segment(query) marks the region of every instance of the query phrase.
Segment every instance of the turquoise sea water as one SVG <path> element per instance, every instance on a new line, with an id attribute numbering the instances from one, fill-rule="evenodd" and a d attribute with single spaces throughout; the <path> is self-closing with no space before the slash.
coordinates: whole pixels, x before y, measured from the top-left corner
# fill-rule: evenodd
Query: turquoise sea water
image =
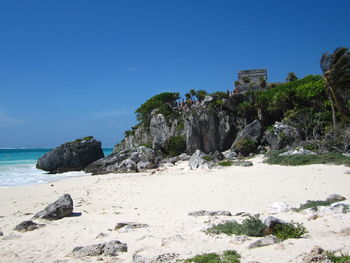
<path id="1" fill-rule="evenodd" d="M 0 149 L 0 187 L 5 187 L 23 185 L 43 183 L 55 181 L 63 179 L 68 177 L 81 176 L 86 174 L 83 172 L 71 172 L 60 174 L 48 174 L 44 171 L 35 168 L 38 157 L 39 159 L 42 155 L 51 150 L 52 149 Z M 108 155 L 112 152 L 112 148 L 102 148 L 106 157 Z"/>

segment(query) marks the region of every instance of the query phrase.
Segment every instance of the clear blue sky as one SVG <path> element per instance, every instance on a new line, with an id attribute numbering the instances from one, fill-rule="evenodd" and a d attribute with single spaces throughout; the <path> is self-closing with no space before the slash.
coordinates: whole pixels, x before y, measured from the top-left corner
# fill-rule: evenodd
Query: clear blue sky
<path id="1" fill-rule="evenodd" d="M 332 51 L 339 46 L 350 47 L 350 1 L 292 0 L 259 1 L 209 0 L 123 0 L 104 1 L 52 0 L 31 1 L 0 0 L 0 147 L 51 147 L 82 136 L 93 135 L 107 146 L 111 146 L 122 139 L 124 131 L 136 123 L 134 111 L 145 100 L 158 93 L 168 91 L 179 91 L 182 95 L 191 89 L 204 89 L 211 91 L 232 89 L 238 70 L 254 68 L 267 68 L 269 81 L 282 81 L 291 70 L 301 77 L 310 74 L 320 74 L 319 61 L 321 54 L 326 51 Z"/>

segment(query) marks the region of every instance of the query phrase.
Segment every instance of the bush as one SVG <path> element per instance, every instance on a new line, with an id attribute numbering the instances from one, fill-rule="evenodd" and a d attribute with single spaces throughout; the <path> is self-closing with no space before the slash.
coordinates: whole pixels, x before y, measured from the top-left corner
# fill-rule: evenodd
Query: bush
<path id="1" fill-rule="evenodd" d="M 186 260 L 185 262 L 202 263 L 240 263 L 240 257 L 241 257 L 236 251 L 232 250 L 226 250 L 228 251 L 224 251 L 221 255 L 214 253 L 210 253 L 206 254 L 198 255 L 192 258 Z"/>
<path id="2" fill-rule="evenodd" d="M 276 225 L 274 229 L 272 234 L 276 236 L 277 238 L 281 240 L 285 240 L 291 238 L 301 238 L 307 231 L 303 224 L 299 223 L 291 222 L 293 223 L 281 224 Z"/>
<path id="3" fill-rule="evenodd" d="M 235 150 L 236 150 L 241 154 L 244 156 L 248 156 L 251 152 L 252 153 L 256 152 L 257 146 L 257 142 L 254 140 L 246 138 L 244 138 L 235 143 Z"/>
<path id="4" fill-rule="evenodd" d="M 234 163 L 232 161 L 228 160 L 223 160 L 225 161 L 220 161 L 218 164 L 218 165 L 223 166 L 230 166 Z"/>
<path id="5" fill-rule="evenodd" d="M 327 206 L 337 201 L 331 201 L 313 200 L 306 200 L 308 201 L 304 204 L 302 204 L 298 207 L 300 208 L 294 208 L 293 210 L 297 212 L 311 208 L 314 208 L 320 206 Z"/>
<path id="6" fill-rule="evenodd" d="M 167 118 L 169 118 L 176 114 L 175 113 L 172 106 L 173 106 L 180 97 L 179 98 L 179 93 L 175 92 L 176 93 L 169 92 L 166 92 L 155 95 L 142 104 L 135 112 L 137 116 L 137 120 L 146 124 L 148 124 L 151 116 L 152 111 L 156 109 L 158 110 L 158 113 L 162 114 Z"/>
<path id="7" fill-rule="evenodd" d="M 336 252 L 332 252 L 328 251 L 327 253 L 326 251 L 327 258 L 332 261 L 330 262 L 339 263 L 350 263 L 350 255 L 346 253 L 344 255 L 342 252 L 340 256 L 336 256 L 335 253 Z"/>
<path id="8" fill-rule="evenodd" d="M 214 161 L 212 160 L 214 159 L 213 156 L 207 155 L 200 158 L 202 158 L 202 159 L 208 162 Z"/>
<path id="9" fill-rule="evenodd" d="M 297 155 L 283 156 L 279 156 L 279 152 L 270 152 L 265 161 L 266 163 L 271 164 L 283 165 L 292 166 L 304 165 L 317 164 L 328 164 L 345 165 L 349 166 L 350 164 L 350 158 L 342 155 L 341 153 L 329 153 L 314 155 Z"/>
<path id="10" fill-rule="evenodd" d="M 259 219 L 259 215 L 254 215 L 256 216 L 250 216 L 242 221 L 241 225 L 235 221 L 229 221 L 221 224 L 215 225 L 207 230 L 207 233 L 218 234 L 225 233 L 223 234 L 230 235 L 245 235 L 249 236 L 260 237 L 264 235 L 264 230 L 266 229 L 266 225 L 264 225 L 262 221 Z"/>
<path id="11" fill-rule="evenodd" d="M 171 157 L 177 156 L 185 152 L 186 148 L 186 140 L 184 136 L 179 136 L 181 135 L 177 136 L 170 137 L 166 145 L 165 150 L 167 154 Z"/>

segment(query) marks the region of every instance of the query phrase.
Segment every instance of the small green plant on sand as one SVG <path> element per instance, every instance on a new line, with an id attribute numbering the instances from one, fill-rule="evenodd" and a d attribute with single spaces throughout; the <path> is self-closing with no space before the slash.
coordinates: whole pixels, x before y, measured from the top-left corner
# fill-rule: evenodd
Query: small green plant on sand
<path id="1" fill-rule="evenodd" d="M 228 160 L 222 160 L 224 161 L 220 161 L 218 164 L 218 165 L 223 166 L 230 166 L 234 163 L 232 161 Z"/>
<path id="2" fill-rule="evenodd" d="M 232 250 L 228 250 L 226 251 L 225 251 L 221 254 L 213 253 L 203 254 L 195 256 L 192 258 L 185 260 L 185 262 L 202 263 L 240 263 L 240 257 L 241 257 L 236 251 Z"/>
<path id="3" fill-rule="evenodd" d="M 307 231 L 303 224 L 299 223 L 291 222 L 292 223 L 283 224 L 279 224 L 275 226 L 273 233 L 277 238 L 281 240 L 285 240 L 291 238 L 301 238 L 305 233 L 306 235 Z"/>
<path id="4" fill-rule="evenodd" d="M 347 253 L 343 254 L 342 252 L 340 256 L 336 256 L 334 252 L 328 252 L 330 251 L 326 252 L 327 256 L 328 259 L 335 263 L 350 263 L 350 255 Z"/>
<path id="5" fill-rule="evenodd" d="M 307 202 L 303 204 L 300 205 L 299 208 L 293 208 L 294 211 L 299 212 L 310 208 L 314 208 L 320 206 L 327 206 L 337 201 L 331 201 L 313 200 L 307 200 Z"/>
<path id="6" fill-rule="evenodd" d="M 264 235 L 264 231 L 266 227 L 259 218 L 259 215 L 253 215 L 255 216 L 250 216 L 242 221 L 241 225 L 235 221 L 229 221 L 221 224 L 215 225 L 207 230 L 207 233 L 218 234 L 225 233 L 223 234 L 230 235 L 245 235 L 249 236 L 260 237 Z"/>

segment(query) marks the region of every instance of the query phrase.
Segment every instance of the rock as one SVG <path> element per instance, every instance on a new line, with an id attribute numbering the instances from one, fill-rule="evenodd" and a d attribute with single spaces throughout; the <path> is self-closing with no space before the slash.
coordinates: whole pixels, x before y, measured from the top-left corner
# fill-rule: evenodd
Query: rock
<path id="1" fill-rule="evenodd" d="M 133 229 L 142 228 L 149 227 L 147 226 L 149 225 L 140 223 L 132 222 L 119 222 L 121 223 L 117 223 L 116 227 L 115 225 L 115 230 L 118 230 L 122 228 L 127 227 Z"/>
<path id="2" fill-rule="evenodd" d="M 280 155 L 279 153 L 279 156 L 283 156 L 300 155 L 315 155 L 317 154 L 313 152 L 305 149 L 303 147 L 299 147 L 294 150 L 289 151 L 281 153 Z"/>
<path id="3" fill-rule="evenodd" d="M 99 159 L 103 158 L 104 156 L 101 146 L 101 142 L 97 141 L 92 137 L 86 137 L 86 138 L 63 144 L 60 146 L 45 154 L 37 160 L 36 168 L 47 171 L 51 173 L 61 173 L 69 171 L 79 171 L 84 169 L 85 167 Z"/>
<path id="4" fill-rule="evenodd" d="M 190 156 L 188 154 L 184 153 L 183 153 L 179 155 L 178 158 L 179 161 L 189 161 L 190 160 Z"/>
<path id="5" fill-rule="evenodd" d="M 238 160 L 240 161 L 234 161 L 233 164 L 235 166 L 248 167 L 253 166 L 253 163 L 250 161 L 242 160 Z"/>
<path id="6" fill-rule="evenodd" d="M 237 154 L 236 152 L 232 150 L 229 150 L 223 153 L 225 158 L 231 160 L 235 160 L 237 158 Z"/>
<path id="7" fill-rule="evenodd" d="M 132 263 L 175 263 L 179 262 L 178 260 L 179 254 L 175 253 L 166 253 L 155 256 L 154 255 L 157 251 L 154 250 L 156 249 L 151 249 L 154 251 L 151 251 L 151 256 L 149 251 L 142 249 L 140 249 L 135 252 L 132 257 L 133 259 Z"/>
<path id="8" fill-rule="evenodd" d="M 125 159 L 127 160 L 123 160 L 119 165 L 118 168 L 118 172 L 122 172 L 120 173 L 127 172 L 136 172 L 138 168 L 138 167 L 135 161 L 134 161 L 130 159 Z"/>
<path id="9" fill-rule="evenodd" d="M 84 247 L 80 246 L 73 249 L 72 253 L 74 257 L 99 256 L 101 255 L 108 256 L 117 256 L 119 251 L 120 252 L 127 252 L 127 244 L 121 242 L 117 240 L 114 240 L 109 242 L 86 246 Z"/>
<path id="10" fill-rule="evenodd" d="M 271 146 L 271 150 L 281 150 L 289 146 L 294 146 L 298 145 L 301 141 L 302 137 L 299 131 L 295 128 L 291 126 L 284 124 L 280 122 L 275 122 L 275 123 L 272 130 L 268 130 L 264 132 L 263 138 L 263 142 L 264 142 Z"/>
<path id="11" fill-rule="evenodd" d="M 3 236 L 4 234 L 1 230 L 0 232 L 0 236 Z"/>
<path id="12" fill-rule="evenodd" d="M 159 161 L 157 154 L 153 149 L 147 148 L 145 146 L 141 146 L 132 150 L 126 150 L 114 153 L 91 164 L 84 169 L 85 172 L 95 174 L 118 173 L 133 172 L 137 172 L 148 169 L 152 169 L 158 167 Z"/>
<path id="13" fill-rule="evenodd" d="M 312 263 L 316 262 L 321 263 L 333 263 L 327 258 L 327 254 L 321 247 L 315 246 L 311 251 L 309 254 L 305 253 L 297 257 L 298 258 L 294 261 L 293 262 Z"/>
<path id="14" fill-rule="evenodd" d="M 346 198 L 340 195 L 336 194 L 331 194 L 333 195 L 328 196 L 326 200 L 327 201 L 334 202 L 338 202 L 346 200 Z"/>
<path id="15" fill-rule="evenodd" d="M 280 242 L 279 239 L 272 235 L 270 235 L 263 238 L 259 239 L 252 243 L 248 246 L 248 249 L 251 249 L 266 246 L 275 244 Z"/>
<path id="16" fill-rule="evenodd" d="M 204 164 L 208 163 L 202 157 L 206 156 L 202 151 L 198 150 L 196 150 L 191 157 L 189 161 L 189 166 L 191 169 L 195 169 L 204 167 Z"/>
<path id="17" fill-rule="evenodd" d="M 38 224 L 37 224 L 32 221 L 28 220 L 29 221 L 24 221 L 16 226 L 14 229 L 15 230 L 21 232 L 34 231 L 32 230 L 38 229 Z"/>
<path id="18" fill-rule="evenodd" d="M 50 220 L 55 220 L 63 218 L 71 215 L 73 211 L 73 201 L 70 195 L 69 194 L 65 194 L 53 203 L 49 204 L 45 209 L 35 214 L 33 218 L 40 218 Z"/>
<path id="19" fill-rule="evenodd" d="M 269 212 L 273 214 L 280 213 L 282 213 L 290 211 L 293 208 L 290 205 L 284 202 L 276 202 L 272 204 L 271 204 L 268 209 Z"/>
<path id="20" fill-rule="evenodd" d="M 221 152 L 217 151 L 216 150 L 212 156 L 214 161 L 216 162 L 221 161 L 225 159 L 225 157 Z"/>
<path id="21" fill-rule="evenodd" d="M 267 229 L 265 231 L 266 233 L 271 234 L 274 232 L 274 229 L 277 225 L 286 224 L 288 223 L 282 220 L 272 216 L 268 216 L 264 221 L 263 223 L 267 226 Z"/>
<path id="22" fill-rule="evenodd" d="M 260 120 L 254 120 L 254 121 L 246 126 L 239 132 L 232 145 L 230 149 L 239 153 L 243 155 L 243 156 L 247 156 L 251 153 L 255 152 L 257 149 L 258 143 L 260 140 L 262 136 L 262 125 Z M 248 145 L 243 144 L 241 143 L 246 140 L 248 140 L 253 142 L 255 143 L 248 146 Z"/>
<path id="23" fill-rule="evenodd" d="M 316 215 L 317 217 L 321 217 L 327 215 L 333 215 L 333 216 L 341 214 L 345 214 L 349 212 L 350 212 L 350 202 L 348 201 L 339 202 L 333 203 L 328 206 L 320 206 L 312 208 L 310 208 L 302 211 L 300 212 L 309 216 Z"/>
<path id="24" fill-rule="evenodd" d="M 103 238 L 107 236 L 108 236 L 108 235 L 102 232 L 100 233 L 95 237 L 96 239 Z"/>
<path id="25" fill-rule="evenodd" d="M 350 236 L 350 228 L 345 228 L 341 230 L 340 233 L 341 236 Z"/>
<path id="26" fill-rule="evenodd" d="M 312 215 L 307 218 L 308 221 L 315 220 L 319 217 L 316 215 Z"/>
<path id="27" fill-rule="evenodd" d="M 190 216 L 232 216 L 231 212 L 227 211 L 220 210 L 218 211 L 214 211 L 198 210 L 200 211 L 196 211 L 190 212 L 187 214 Z"/>

